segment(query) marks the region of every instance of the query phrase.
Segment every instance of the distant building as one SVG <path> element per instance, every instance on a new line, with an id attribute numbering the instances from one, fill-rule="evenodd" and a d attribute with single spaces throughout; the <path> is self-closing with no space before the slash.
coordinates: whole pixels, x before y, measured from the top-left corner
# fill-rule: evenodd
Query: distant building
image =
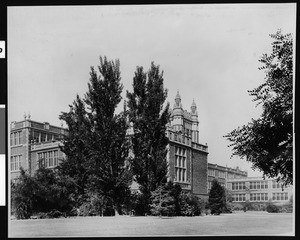
<path id="1" fill-rule="evenodd" d="M 270 201 L 278 205 L 286 203 L 291 199 L 293 192 L 293 187 L 290 185 L 283 187 L 283 184 L 280 182 L 278 182 L 274 179 L 264 179 L 260 177 L 247 177 L 249 178 L 244 178 L 228 179 L 227 184 L 227 188 L 232 191 L 233 202 L 243 202 L 247 201 L 257 203 L 264 203 Z"/>
<path id="2" fill-rule="evenodd" d="M 199 143 L 199 133 L 198 124 L 199 126 L 197 108 L 195 102 L 192 103 L 190 112 L 183 110 L 179 93 L 177 92 L 175 99 L 175 103 L 171 113 L 170 121 L 168 125 L 166 134 L 169 139 L 168 152 L 167 160 L 169 165 L 168 174 L 169 180 L 171 180 L 175 183 L 179 183 L 183 190 L 189 191 L 198 196 L 207 196 L 207 166 L 208 146 Z"/>
<path id="3" fill-rule="evenodd" d="M 59 146 L 61 143 L 60 141 L 65 134 L 67 134 L 67 130 L 61 127 L 58 127 L 51 125 L 47 122 L 40 122 L 32 121 L 29 116 L 24 115 L 24 120 L 17 122 L 12 122 L 10 126 L 10 167 L 9 165 L 11 180 L 19 176 L 21 167 L 32 176 L 39 167 L 39 164 L 43 164 L 47 168 L 53 168 L 59 164 L 59 160 L 63 158 L 64 155 Z"/>
<path id="4" fill-rule="evenodd" d="M 216 164 L 208 163 L 208 182 L 207 180 L 208 188 L 208 192 L 210 191 L 212 184 L 213 179 L 217 179 L 221 186 L 226 187 L 228 180 L 233 179 L 246 178 L 248 175 L 249 174 L 245 171 L 240 170 L 239 167 L 233 168 L 226 167 L 222 166 Z"/>

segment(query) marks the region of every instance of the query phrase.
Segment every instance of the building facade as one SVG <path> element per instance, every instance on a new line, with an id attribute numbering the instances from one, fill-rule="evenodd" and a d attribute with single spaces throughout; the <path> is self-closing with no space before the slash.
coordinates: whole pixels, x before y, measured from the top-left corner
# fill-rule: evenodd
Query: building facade
<path id="1" fill-rule="evenodd" d="M 207 180 L 208 188 L 208 192 L 210 191 L 212 184 L 213 179 L 217 179 L 221 186 L 226 187 L 227 185 L 228 180 L 232 179 L 247 178 L 248 174 L 246 171 L 243 171 L 238 168 L 240 167 L 233 168 L 221 166 L 216 164 L 208 163 L 208 182 Z"/>
<path id="2" fill-rule="evenodd" d="M 208 146 L 199 143 L 199 132 L 198 125 L 199 127 L 197 108 L 195 102 L 192 103 L 190 112 L 183 110 L 179 93 L 177 92 L 175 99 L 175 103 L 171 112 L 170 120 L 167 126 L 166 134 L 169 139 L 167 160 L 169 165 L 168 174 L 168 179 L 176 183 L 180 184 L 183 190 L 189 191 L 198 196 L 207 196 L 207 182 Z"/>
<path id="3" fill-rule="evenodd" d="M 287 186 L 283 186 L 282 182 L 278 182 L 274 179 L 265 179 L 258 177 L 247 177 L 249 178 L 244 178 L 228 179 L 227 183 L 227 187 L 232 193 L 232 202 L 245 202 L 247 201 L 255 203 L 265 203 L 271 201 L 277 205 L 288 203 L 292 197 L 293 193 L 293 188 L 291 185 Z"/>
<path id="4" fill-rule="evenodd" d="M 64 155 L 60 149 L 61 140 L 64 135 L 67 134 L 67 130 L 61 127 L 58 127 L 51 125 L 47 122 L 40 122 L 32 121 L 29 116 L 24 115 L 24 120 L 17 122 L 12 122 L 10 126 L 10 173 L 11 179 L 14 179 L 20 175 L 20 166 L 32 176 L 38 168 L 40 164 L 44 164 L 45 167 L 52 168 L 59 164 L 59 160 L 63 158 Z"/>

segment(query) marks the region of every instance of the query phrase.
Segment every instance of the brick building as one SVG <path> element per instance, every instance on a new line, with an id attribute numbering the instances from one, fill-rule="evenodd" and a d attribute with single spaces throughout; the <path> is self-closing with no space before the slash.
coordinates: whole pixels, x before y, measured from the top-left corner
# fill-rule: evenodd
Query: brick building
<path id="1" fill-rule="evenodd" d="M 228 180 L 232 179 L 247 178 L 248 174 L 246 171 L 243 171 L 238 168 L 240 167 L 233 168 L 221 166 L 216 164 L 208 163 L 208 182 L 207 180 L 208 188 L 208 192 L 210 191 L 212 184 L 213 179 L 217 179 L 221 186 L 226 187 L 227 185 Z"/>
<path id="2" fill-rule="evenodd" d="M 233 202 L 239 202 L 241 203 L 247 201 L 255 203 L 260 203 L 262 204 L 271 201 L 276 204 L 279 205 L 287 203 L 292 198 L 293 192 L 293 188 L 291 185 L 285 186 L 280 182 L 278 182 L 274 179 L 268 178 L 264 179 L 260 177 L 248 177 L 245 178 L 228 179 L 227 184 L 227 188 L 232 191 Z"/>
<path id="3" fill-rule="evenodd" d="M 10 175 L 12 180 L 20 175 L 20 166 L 30 174 L 33 175 L 36 170 L 39 166 L 39 164 L 44 164 L 48 168 L 53 168 L 59 164 L 59 160 L 63 158 L 63 154 L 59 146 L 61 143 L 60 141 L 67 132 L 64 128 L 51 125 L 47 122 L 42 123 L 30 120 L 30 116 L 25 115 L 24 120 L 17 122 L 12 122 L 10 126 Z"/>
<path id="4" fill-rule="evenodd" d="M 198 196 L 207 196 L 207 168 L 208 146 L 199 143 L 198 117 L 197 108 L 195 102 L 192 103 L 190 112 L 183 110 L 179 93 L 177 92 L 175 99 L 175 103 L 171 113 L 170 121 L 167 127 L 167 131 L 166 133 L 169 139 L 167 160 L 169 165 L 168 174 L 169 180 L 171 180 L 175 183 L 179 183 L 183 190 L 191 191 L 193 193 Z"/>

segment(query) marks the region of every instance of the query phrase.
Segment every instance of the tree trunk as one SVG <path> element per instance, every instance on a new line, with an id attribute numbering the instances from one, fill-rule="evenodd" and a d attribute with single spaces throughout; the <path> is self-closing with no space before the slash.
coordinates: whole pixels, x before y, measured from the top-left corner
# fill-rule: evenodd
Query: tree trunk
<path id="1" fill-rule="evenodd" d="M 114 207 L 115 217 L 121 216 L 120 215 L 117 207 Z"/>

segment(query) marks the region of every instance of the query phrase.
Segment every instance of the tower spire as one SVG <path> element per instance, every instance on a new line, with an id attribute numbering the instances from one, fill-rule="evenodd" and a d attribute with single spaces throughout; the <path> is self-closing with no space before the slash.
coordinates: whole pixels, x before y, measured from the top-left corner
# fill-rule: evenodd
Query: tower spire
<path id="1" fill-rule="evenodd" d="M 180 95 L 179 94 L 179 90 L 177 90 L 177 95 L 176 93 L 174 108 L 182 108 L 181 99 Z"/>

